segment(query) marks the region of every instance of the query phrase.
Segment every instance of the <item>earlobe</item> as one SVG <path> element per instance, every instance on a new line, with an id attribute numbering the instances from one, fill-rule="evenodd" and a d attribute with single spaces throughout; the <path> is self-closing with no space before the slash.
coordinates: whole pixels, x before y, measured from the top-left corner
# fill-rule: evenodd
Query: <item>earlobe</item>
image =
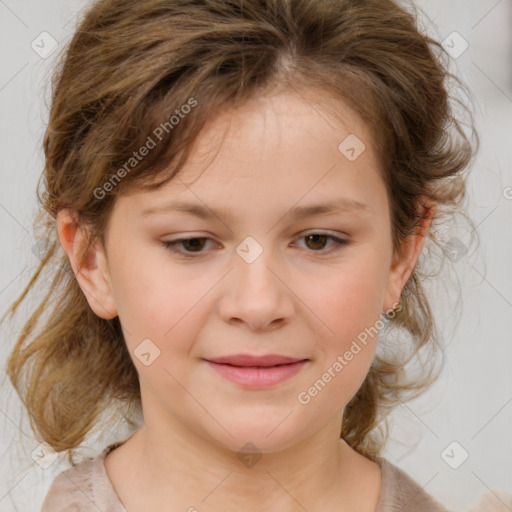
<path id="1" fill-rule="evenodd" d="M 110 279 L 105 251 L 100 240 L 96 239 L 89 245 L 88 231 L 78 223 L 76 214 L 68 209 L 58 211 L 57 221 L 58 236 L 61 244 L 68 257 L 77 281 L 94 313 L 103 319 L 111 319 L 118 315 L 112 292 L 112 285 Z"/>
<path id="2" fill-rule="evenodd" d="M 408 280 L 412 274 L 419 258 L 427 236 L 431 226 L 436 207 L 435 203 L 427 198 L 422 198 L 419 207 L 422 212 L 420 221 L 416 231 L 408 237 L 403 244 L 399 254 L 396 254 L 389 272 L 387 291 L 384 303 L 385 312 L 390 310 L 399 303 L 401 294 Z"/>

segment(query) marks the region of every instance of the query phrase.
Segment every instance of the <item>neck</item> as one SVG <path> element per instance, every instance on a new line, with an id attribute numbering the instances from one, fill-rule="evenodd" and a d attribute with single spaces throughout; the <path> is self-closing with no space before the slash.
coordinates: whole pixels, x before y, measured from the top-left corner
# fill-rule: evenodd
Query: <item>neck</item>
<path id="1" fill-rule="evenodd" d="M 315 434 L 276 451 L 253 449 L 252 453 L 246 443 L 243 451 L 236 451 L 186 429 L 180 423 L 170 420 L 163 422 L 153 417 L 146 417 L 146 422 L 119 450 L 124 450 L 124 464 L 127 478 L 118 478 L 115 487 L 128 510 L 144 508 L 155 510 L 184 510 L 191 512 L 227 510 L 227 503 L 230 509 L 251 512 L 261 511 L 300 512 L 311 510 L 374 510 L 380 488 L 380 470 L 378 475 L 379 481 L 374 493 L 368 491 L 368 478 L 361 478 L 364 473 L 375 471 L 374 463 L 358 454 L 339 438 L 340 414 L 336 414 L 328 424 L 320 428 Z"/>

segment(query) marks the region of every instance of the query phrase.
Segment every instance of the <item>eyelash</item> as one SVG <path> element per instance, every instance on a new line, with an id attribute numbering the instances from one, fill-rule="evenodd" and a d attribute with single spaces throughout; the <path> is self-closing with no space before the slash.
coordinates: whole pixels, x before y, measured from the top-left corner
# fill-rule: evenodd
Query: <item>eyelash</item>
<path id="1" fill-rule="evenodd" d="M 177 248 L 181 243 L 197 239 L 201 239 L 212 240 L 208 237 L 193 237 L 189 238 L 184 238 L 171 241 L 162 241 L 162 245 L 168 250 L 174 253 L 176 253 L 186 258 L 196 258 L 202 255 L 206 251 L 192 252 L 181 251 Z M 311 250 L 307 252 L 316 253 L 323 255 L 328 255 L 341 249 L 350 243 L 348 240 L 339 238 L 333 235 L 317 232 L 301 236 L 299 240 L 315 235 L 325 236 L 328 240 L 332 240 L 334 244 L 331 249 L 325 250 L 319 250 L 317 251 Z"/>

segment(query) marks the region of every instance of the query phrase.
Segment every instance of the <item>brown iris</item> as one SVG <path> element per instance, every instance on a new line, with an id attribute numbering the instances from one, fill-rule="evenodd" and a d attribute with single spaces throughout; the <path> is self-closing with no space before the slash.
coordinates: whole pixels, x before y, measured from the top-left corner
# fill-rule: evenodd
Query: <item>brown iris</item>
<path id="1" fill-rule="evenodd" d="M 187 251 L 192 252 L 200 252 L 204 245 L 206 240 L 206 238 L 202 237 L 195 237 L 197 238 L 186 239 L 188 240 L 183 240 L 181 243 L 182 245 Z M 193 250 L 197 248 L 197 251 Z"/>
<path id="2" fill-rule="evenodd" d="M 311 247 L 308 245 L 309 248 L 314 249 L 320 249 L 324 248 L 326 242 L 329 237 L 327 235 L 321 234 L 311 234 L 313 235 L 308 235 L 305 237 L 306 241 L 306 243 L 311 240 L 313 240 L 313 244 L 318 246 L 316 247 Z M 317 245 L 319 244 L 320 246 Z"/>

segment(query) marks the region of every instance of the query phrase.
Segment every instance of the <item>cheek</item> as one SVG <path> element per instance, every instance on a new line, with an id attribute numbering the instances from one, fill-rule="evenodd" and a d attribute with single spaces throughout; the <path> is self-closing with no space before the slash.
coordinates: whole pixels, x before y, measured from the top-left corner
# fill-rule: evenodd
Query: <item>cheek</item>
<path id="1" fill-rule="evenodd" d="M 330 268 L 328 273 L 321 278 L 306 279 L 298 289 L 298 295 L 305 298 L 305 303 L 320 321 L 322 328 L 322 333 L 326 335 L 329 347 L 337 346 L 340 350 L 354 338 L 375 324 L 382 312 L 382 299 L 385 288 L 386 276 L 382 264 L 368 258 L 359 258 L 357 262 L 334 268 Z"/>
<path id="2" fill-rule="evenodd" d="M 379 331 L 382 326 L 380 319 L 382 304 L 383 286 L 385 274 L 382 263 L 374 260 L 361 258 L 358 262 L 344 268 L 340 268 L 330 272 L 330 278 L 322 280 L 323 288 L 311 286 L 311 282 L 303 283 L 302 296 L 308 297 L 306 303 L 319 319 L 314 322 L 319 328 L 316 333 L 320 362 L 318 374 L 310 383 L 312 393 L 326 393 L 317 403 L 332 404 L 337 408 L 343 407 L 357 391 L 365 378 L 374 356 L 378 341 Z"/>
<path id="3" fill-rule="evenodd" d="M 150 338 L 161 348 L 162 354 L 169 352 L 175 353 L 188 350 L 188 345 L 201 325 L 200 318 L 204 303 L 202 299 L 219 278 L 206 276 L 194 271 L 190 266 L 189 270 L 165 264 L 161 257 L 156 261 L 153 255 L 153 260 L 141 251 L 133 250 L 124 257 L 118 259 L 111 272 L 114 299 L 118 308 L 119 317 L 124 329 L 127 344 L 132 351 L 143 339 Z"/>
<path id="4" fill-rule="evenodd" d="M 331 281 L 328 293 L 319 293 L 311 298 L 315 306 L 311 308 L 320 318 L 322 322 L 314 322 L 324 327 L 315 330 L 318 362 L 315 369 L 305 382 L 301 390 L 302 394 L 297 396 L 298 402 L 305 405 L 319 417 L 331 416 L 344 407 L 356 393 L 364 381 L 371 365 L 378 342 L 380 324 L 379 293 L 369 275 L 360 276 L 354 274 Z"/>

